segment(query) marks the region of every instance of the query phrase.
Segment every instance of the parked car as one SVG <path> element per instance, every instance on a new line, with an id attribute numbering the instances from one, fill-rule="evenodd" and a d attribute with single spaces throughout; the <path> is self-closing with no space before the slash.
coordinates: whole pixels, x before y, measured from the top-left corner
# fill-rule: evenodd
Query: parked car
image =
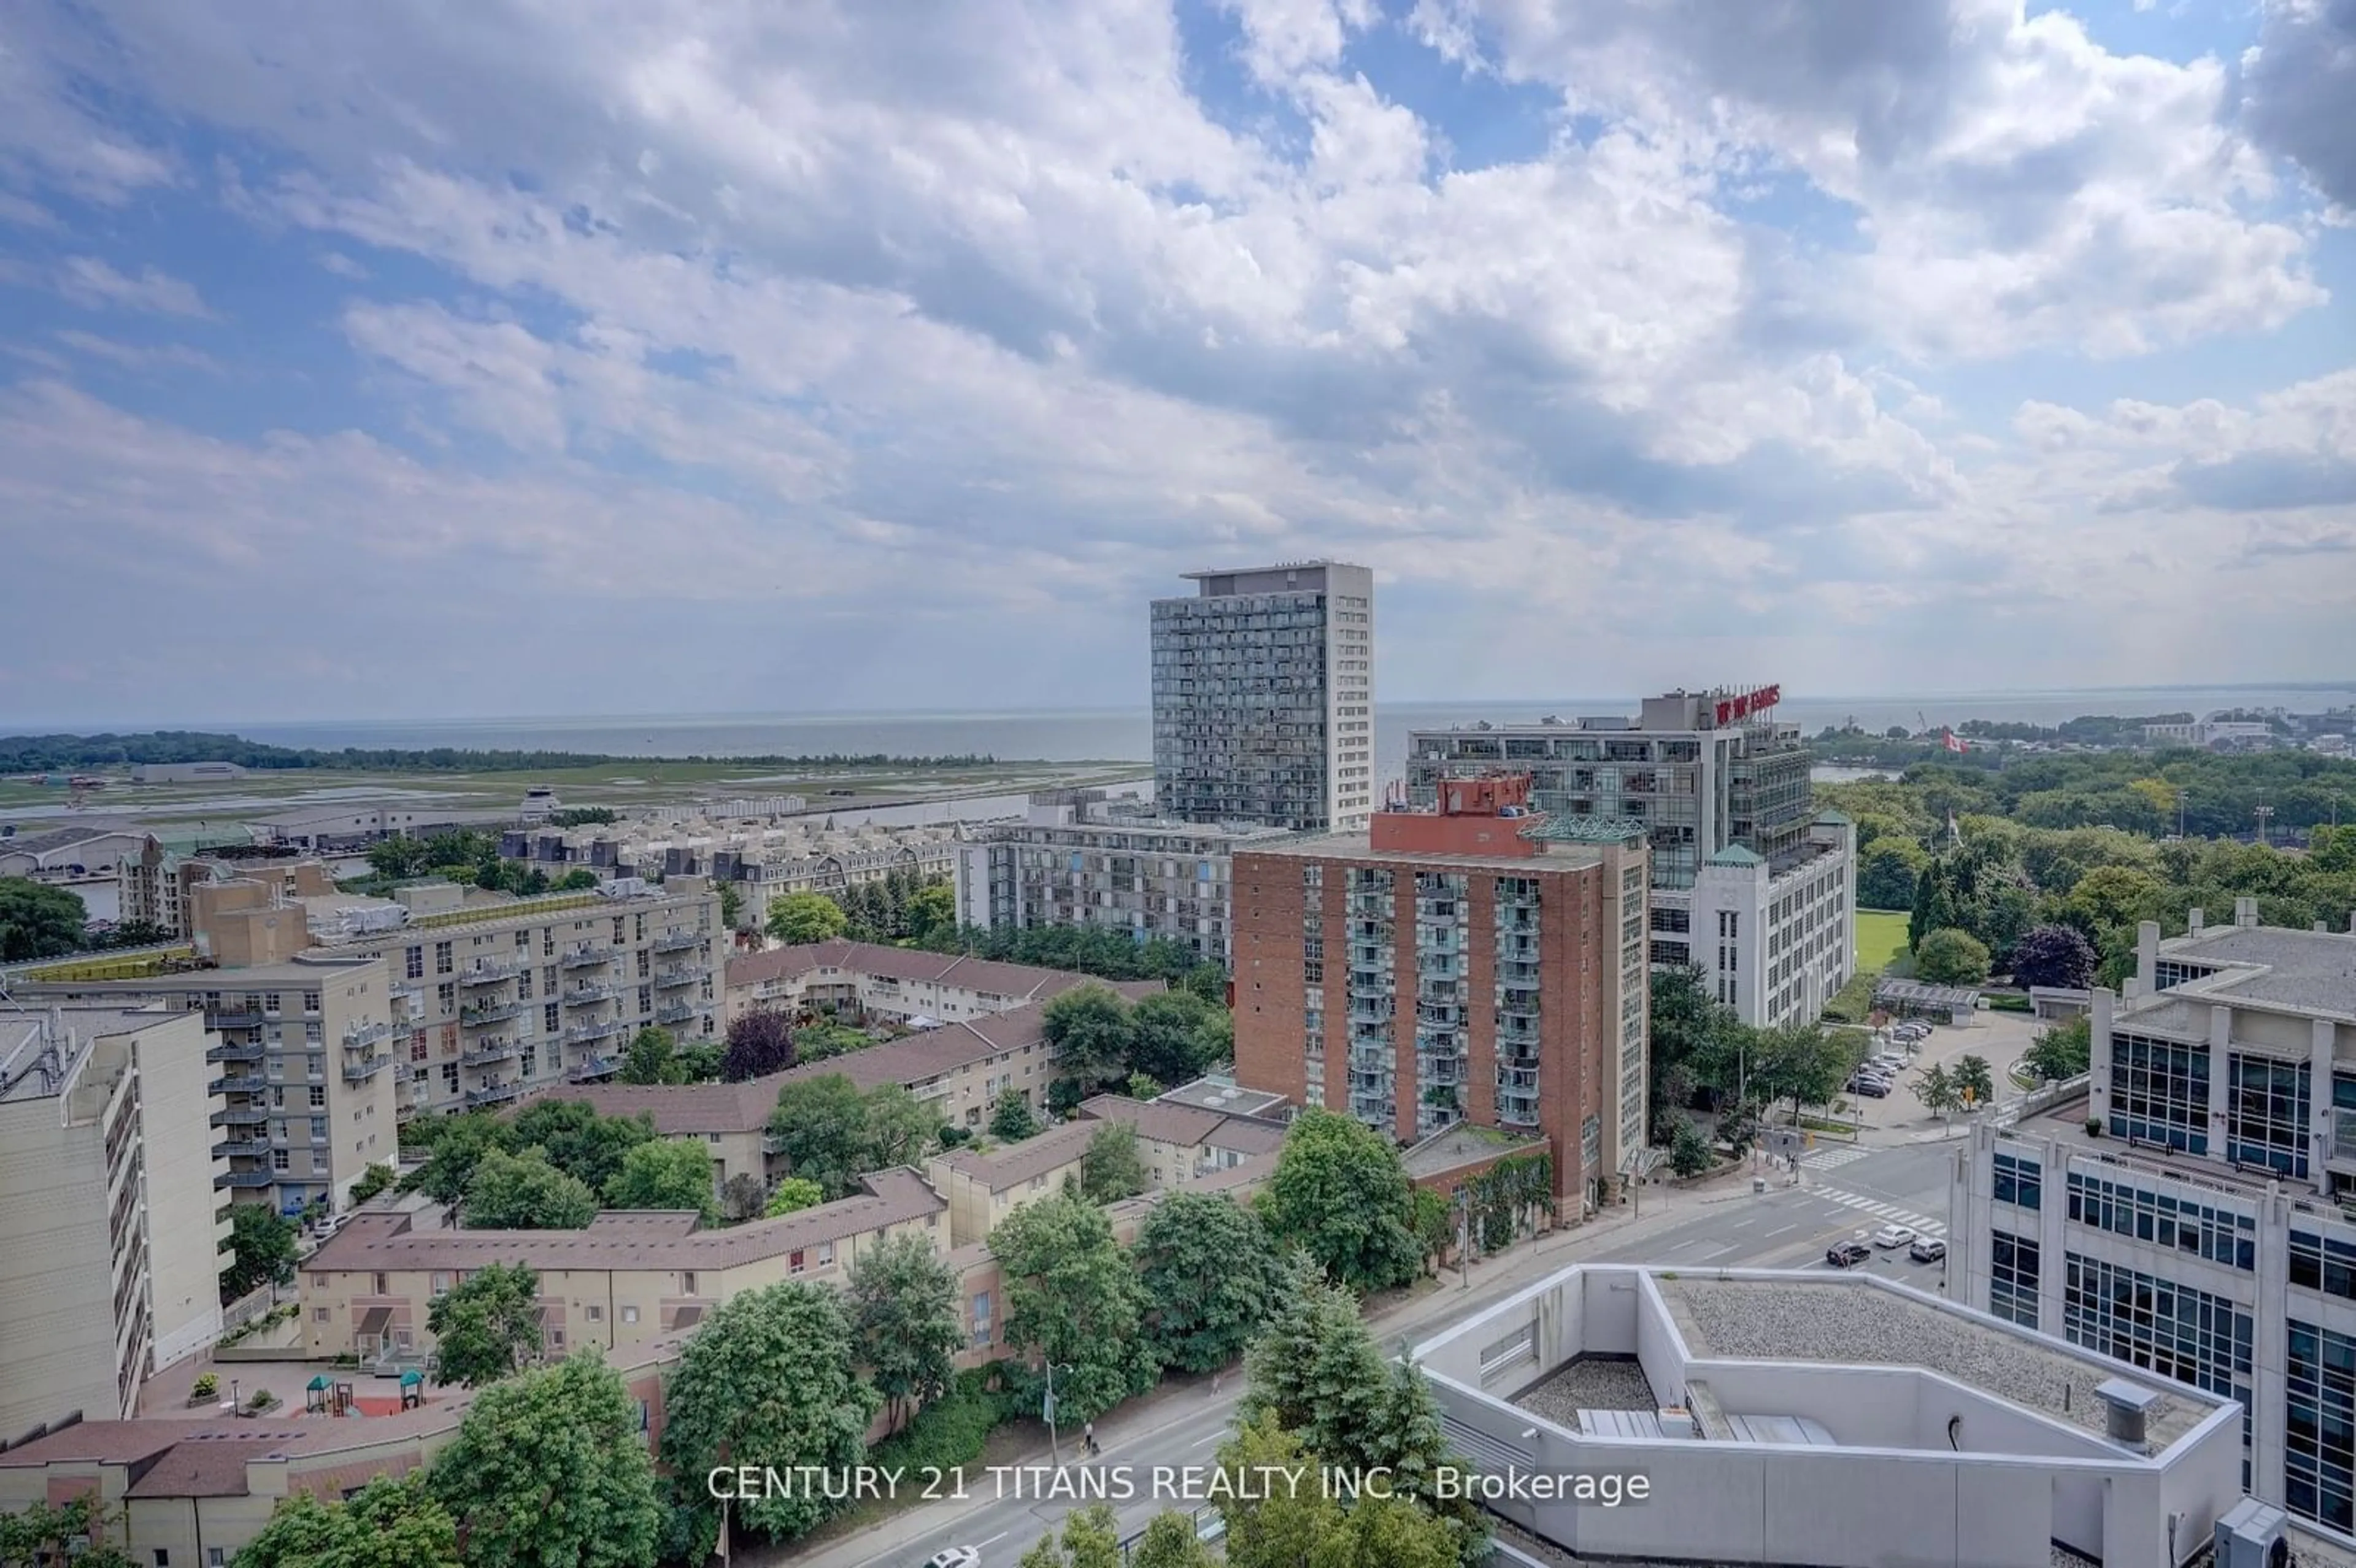
<path id="1" fill-rule="evenodd" d="M 1886 1224 L 1875 1232 L 1870 1240 L 1876 1249 L 1888 1250 L 1905 1246 L 1918 1239 L 1918 1233 L 1911 1227 L 1893 1222 Z"/>
<path id="2" fill-rule="evenodd" d="M 1870 1250 L 1862 1243 L 1853 1240 L 1837 1243 L 1829 1247 L 1826 1255 L 1827 1264 L 1834 1268 L 1848 1268 L 1866 1262 L 1871 1255 Z"/>
<path id="3" fill-rule="evenodd" d="M 979 1550 L 970 1546 L 955 1546 L 941 1551 L 926 1561 L 923 1568 L 977 1568 L 980 1559 Z"/>
<path id="4" fill-rule="evenodd" d="M 1868 1067 L 1882 1067 L 1892 1072 L 1903 1070 L 1911 1064 L 1911 1060 L 1903 1055 L 1893 1053 L 1884 1053 L 1869 1058 L 1867 1063 Z"/>
<path id="5" fill-rule="evenodd" d="M 1918 1235 L 1909 1249 L 1909 1256 L 1913 1262 L 1929 1263 L 1943 1261 L 1946 1253 L 1946 1243 L 1942 1239 Z"/>
<path id="6" fill-rule="evenodd" d="M 1888 1080 L 1869 1077 L 1854 1078 L 1847 1083 L 1846 1092 L 1853 1095 L 1874 1098 L 1887 1098 L 1890 1093 L 1891 1086 Z"/>

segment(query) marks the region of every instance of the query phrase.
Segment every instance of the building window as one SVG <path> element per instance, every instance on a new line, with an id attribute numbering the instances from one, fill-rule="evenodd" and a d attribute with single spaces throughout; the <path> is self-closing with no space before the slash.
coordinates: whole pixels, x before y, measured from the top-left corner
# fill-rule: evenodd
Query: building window
<path id="1" fill-rule="evenodd" d="M 2356 1530 L 2356 1339 L 2294 1318 L 2288 1323 L 2285 1477 L 2286 1504 L 2290 1512 L 2346 1534 Z"/>
<path id="2" fill-rule="evenodd" d="M 389 1294 L 389 1276 L 383 1273 L 377 1273 L 372 1275 L 373 1295 L 381 1296 Z"/>
<path id="3" fill-rule="evenodd" d="M 2223 1297 L 2072 1253 L 2066 1255 L 2064 1331 L 2072 1343 L 2249 1406 L 2254 1318 Z"/>
<path id="4" fill-rule="evenodd" d="M 2110 1126 L 2112 1136 L 2158 1144 L 2194 1154 L 2208 1153 L 2209 1049 L 2141 1036 L 2113 1034 Z"/>
<path id="5" fill-rule="evenodd" d="M 2041 1208 L 2041 1167 L 2036 1160 L 1997 1152 L 1993 1156 L 1992 1166 L 1995 1201 L 2034 1211 Z"/>
<path id="6" fill-rule="evenodd" d="M 405 950 L 404 962 L 404 976 L 411 980 L 421 979 L 423 975 L 423 950 L 422 946 L 410 946 Z"/>
<path id="7" fill-rule="evenodd" d="M 453 944 L 448 941 L 435 944 L 434 954 L 434 973 L 438 976 L 452 974 L 454 970 Z"/>
<path id="8" fill-rule="evenodd" d="M 697 1275 L 692 1272 L 684 1272 L 681 1276 L 683 1296 L 692 1296 L 697 1294 Z"/>
<path id="9" fill-rule="evenodd" d="M 2037 1242 L 1998 1231 L 1992 1232 L 1990 1307 L 1991 1314 L 2031 1329 L 2038 1327 L 2040 1250 Z"/>
<path id="10" fill-rule="evenodd" d="M 2249 1273 L 2254 1271 L 2254 1219 L 2165 1192 L 2153 1192 L 2123 1181 L 2114 1182 L 2072 1171 L 2068 1174 L 2068 1217 L 2071 1221 L 2186 1253 Z"/>
<path id="11" fill-rule="evenodd" d="M 2346 1299 L 2356 1300 L 2356 1245 L 2305 1230 L 2292 1229 L 2289 1238 L 2288 1278 L 2291 1285 Z"/>
<path id="12" fill-rule="evenodd" d="M 585 1308 L 586 1317 L 587 1320 L 594 1323 L 603 1321 L 603 1306 L 598 1304 L 588 1304 Z"/>
<path id="13" fill-rule="evenodd" d="M 308 1091 L 308 1103 L 312 1109 L 324 1109 L 326 1104 L 326 1091 L 323 1084 L 313 1084 Z"/>
<path id="14" fill-rule="evenodd" d="M 2306 1066 L 2234 1052 L 2229 1056 L 2228 1156 L 2234 1162 L 2264 1166 L 2294 1177 L 2306 1177 L 2308 1168 L 2309 1071 Z"/>
<path id="15" fill-rule="evenodd" d="M 620 1320 L 625 1325 L 634 1325 L 639 1321 L 639 1310 L 636 1305 L 624 1305 L 620 1309 Z"/>

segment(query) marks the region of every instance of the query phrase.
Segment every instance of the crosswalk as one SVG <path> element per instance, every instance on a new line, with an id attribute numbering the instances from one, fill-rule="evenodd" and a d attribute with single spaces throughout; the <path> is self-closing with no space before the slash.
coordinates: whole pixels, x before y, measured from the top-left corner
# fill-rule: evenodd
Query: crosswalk
<path id="1" fill-rule="evenodd" d="M 1854 1210 L 1880 1222 L 1904 1225 L 1929 1238 L 1944 1239 L 1947 1233 L 1944 1221 L 1926 1216 L 1889 1202 L 1831 1188 L 1819 1187 L 1813 1189 L 1815 1196 Z"/>
<path id="2" fill-rule="evenodd" d="M 1830 1170 L 1867 1157 L 1878 1151 L 1867 1147 L 1837 1146 L 1818 1148 L 1801 1156 L 1800 1163 L 1804 1168 L 1815 1170 Z"/>

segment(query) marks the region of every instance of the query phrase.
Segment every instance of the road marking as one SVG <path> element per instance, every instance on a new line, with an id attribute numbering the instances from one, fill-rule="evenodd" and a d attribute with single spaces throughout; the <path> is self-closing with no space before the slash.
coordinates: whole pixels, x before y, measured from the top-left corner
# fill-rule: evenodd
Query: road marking
<path id="1" fill-rule="evenodd" d="M 1858 1147 L 1819 1148 L 1802 1156 L 1801 1164 L 1806 1168 L 1820 1170 L 1828 1170 L 1868 1157 L 1879 1150 Z"/>
<path id="2" fill-rule="evenodd" d="M 988 1546 L 1006 1538 L 1007 1532 L 1002 1531 L 999 1533 L 976 1543 L 977 1549 Z"/>
<path id="3" fill-rule="evenodd" d="M 1748 1229 L 1758 1222 L 1759 1217 L 1753 1216 L 1737 1222 L 1730 1228 L 1738 1231 Z"/>
<path id="4" fill-rule="evenodd" d="M 1911 1228 L 1930 1239 L 1945 1239 L 1946 1228 L 1944 1222 L 1878 1200 L 1830 1188 L 1821 1187 L 1814 1189 L 1818 1197 Z"/>
<path id="5" fill-rule="evenodd" d="M 1215 1432 L 1209 1435 L 1194 1443 L 1189 1445 L 1189 1448 L 1197 1448 L 1210 1443 L 1218 1441 L 1226 1435 L 1222 1432 Z"/>
<path id="6" fill-rule="evenodd" d="M 1763 1240 L 1771 1240 L 1777 1236 L 1800 1228 L 1799 1224 L 1795 1222 L 1767 1233 Z"/>

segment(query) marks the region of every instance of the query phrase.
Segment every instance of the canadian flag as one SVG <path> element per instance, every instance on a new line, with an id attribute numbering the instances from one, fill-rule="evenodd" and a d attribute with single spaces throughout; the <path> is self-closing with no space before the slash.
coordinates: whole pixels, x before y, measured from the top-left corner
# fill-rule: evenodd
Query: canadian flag
<path id="1" fill-rule="evenodd" d="M 1950 752 L 1956 753 L 1965 752 L 1968 749 L 1966 742 L 1955 735 L 1951 729 L 1944 732 L 1943 743 L 1944 749 Z"/>

